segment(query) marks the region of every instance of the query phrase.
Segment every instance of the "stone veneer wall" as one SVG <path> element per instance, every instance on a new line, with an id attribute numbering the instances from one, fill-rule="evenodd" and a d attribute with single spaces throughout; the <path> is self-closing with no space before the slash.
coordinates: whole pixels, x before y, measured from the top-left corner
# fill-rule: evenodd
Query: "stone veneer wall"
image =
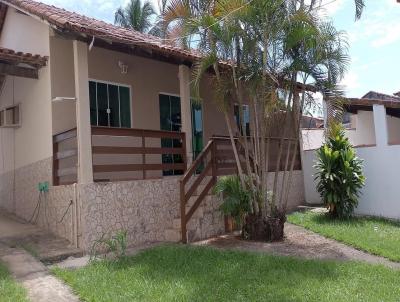
<path id="1" fill-rule="evenodd" d="M 128 234 L 128 244 L 136 245 L 148 242 L 173 241 L 179 241 L 181 237 L 176 234 L 180 227 L 179 179 L 174 177 L 159 179 L 87 184 L 79 186 L 79 196 L 81 207 L 82 225 L 81 229 L 82 235 L 82 249 L 89 250 L 94 242 L 104 234 L 109 235 L 113 234 L 119 230 L 126 230 Z M 207 200 L 202 210 L 202 219 L 194 219 L 189 228 L 189 234 L 199 239 L 213 236 L 223 231 L 224 223 L 222 215 L 215 213 L 218 205 L 211 200 Z M 175 235 L 168 235 L 175 230 Z"/>
<path id="2" fill-rule="evenodd" d="M 128 181 L 120 182 L 96 183 L 79 185 L 79 197 L 81 206 L 82 228 L 81 226 L 82 238 L 82 247 L 86 250 L 90 249 L 93 242 L 102 237 L 104 234 L 111 235 L 120 230 L 126 230 L 128 233 L 128 243 L 140 244 L 145 242 L 164 241 L 164 229 L 172 227 L 173 219 L 179 208 L 179 197 L 178 193 L 179 183 L 177 178 L 168 178 L 164 179 Z"/>
<path id="3" fill-rule="evenodd" d="M 161 179 L 112 182 L 50 187 L 49 193 L 42 193 L 39 213 L 37 224 L 41 227 L 72 242 L 79 236 L 79 246 L 88 252 L 94 241 L 98 239 L 104 234 L 114 234 L 119 230 L 128 230 L 128 245 L 137 245 L 148 242 L 173 241 L 180 241 L 179 177 L 168 177 Z M 39 182 L 51 181 L 51 158 L 15 170 L 15 193 L 13 197 L 13 182 L 14 176 L 12 172 L 0 176 L 0 206 L 26 220 L 30 219 L 38 201 L 39 195 L 37 187 Z M 199 240 L 222 234 L 224 230 L 224 218 L 218 209 L 221 201 L 217 196 L 208 195 L 187 225 L 189 241 Z M 304 203 L 304 188 L 302 171 L 294 171 L 292 184 L 289 196 L 289 210 Z M 271 187 L 273 180 L 272 174 L 268 182 Z M 78 218 L 74 219 L 76 211 Z"/>
<path id="4" fill-rule="evenodd" d="M 70 207 L 69 204 L 75 201 L 75 185 L 65 186 L 59 186 L 55 187 L 51 186 L 52 174 L 52 158 L 48 158 L 15 170 L 15 176 L 13 171 L 3 174 L 0 178 L 0 206 L 7 211 L 13 213 L 19 217 L 27 221 L 31 219 L 34 211 L 40 199 L 38 215 L 34 217 L 34 221 L 42 228 L 69 240 L 70 242 L 74 242 L 74 221 L 72 216 L 74 209 L 73 203 Z M 48 181 L 50 185 L 49 192 L 39 194 L 38 187 L 38 183 Z"/>

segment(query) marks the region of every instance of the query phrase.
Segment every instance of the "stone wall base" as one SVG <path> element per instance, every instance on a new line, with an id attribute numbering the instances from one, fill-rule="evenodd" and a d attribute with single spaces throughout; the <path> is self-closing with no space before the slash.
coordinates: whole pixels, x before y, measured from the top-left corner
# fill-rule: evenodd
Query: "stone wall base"
<path id="1" fill-rule="evenodd" d="M 16 170 L 15 175 L 11 172 L 0 175 L 0 207 L 5 209 L 28 221 L 33 217 L 33 222 L 37 224 L 42 228 L 68 240 L 74 245 L 86 251 L 90 251 L 95 241 L 105 236 L 111 236 L 121 230 L 126 230 L 128 235 L 128 245 L 138 245 L 150 242 L 177 241 L 181 240 L 180 224 L 179 177 L 168 177 L 160 179 L 127 181 L 60 186 L 50 186 L 49 192 L 39 193 L 37 183 L 47 181 L 51 184 L 52 172 L 51 167 L 52 159 L 49 158 Z M 220 197 L 208 195 L 187 225 L 189 241 L 201 240 L 225 233 L 224 218 L 219 209 L 221 202 Z M 304 191 L 302 171 L 294 171 L 292 184 L 289 196 L 289 209 L 304 203 Z M 272 176 L 269 182 L 273 181 Z M 33 215 L 36 209 L 37 214 Z"/>

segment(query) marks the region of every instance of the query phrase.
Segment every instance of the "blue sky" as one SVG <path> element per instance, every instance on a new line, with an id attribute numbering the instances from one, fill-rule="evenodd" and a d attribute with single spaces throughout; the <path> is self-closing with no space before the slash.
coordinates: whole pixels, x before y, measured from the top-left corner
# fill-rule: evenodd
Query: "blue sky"
<path id="1" fill-rule="evenodd" d="M 323 0 L 323 6 L 324 14 L 327 18 L 331 18 L 338 29 L 346 31 L 350 48 L 351 64 L 345 77 L 341 83 L 346 86 L 346 93 L 348 97 L 360 97 L 370 90 L 391 94 L 400 90 L 400 5 L 394 0 L 366 0 L 366 8 L 360 21 L 354 21 L 354 0 Z M 115 9 L 120 6 L 126 4 L 128 0 L 41 0 L 44 2 L 112 23 Z M 156 6 L 158 0 L 151 0 Z"/>

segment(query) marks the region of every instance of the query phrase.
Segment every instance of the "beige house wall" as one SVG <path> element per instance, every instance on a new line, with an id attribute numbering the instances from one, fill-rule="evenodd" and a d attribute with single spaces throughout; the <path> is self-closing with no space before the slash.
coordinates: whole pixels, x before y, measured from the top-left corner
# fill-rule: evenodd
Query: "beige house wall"
<path id="1" fill-rule="evenodd" d="M 0 107 L 15 104 L 20 104 L 21 120 L 21 127 L 12 129 L 0 128 L 0 179 L 1 183 L 0 190 L 0 206 L 23 217 L 21 210 L 26 211 L 25 206 L 30 201 L 19 197 L 24 195 L 27 191 L 37 191 L 37 182 L 42 181 L 51 181 L 51 171 L 50 166 L 45 174 L 45 178 L 31 178 L 29 187 L 25 187 L 26 181 L 22 183 L 20 175 L 26 178 L 23 174 L 16 173 L 23 170 L 27 167 L 33 167 L 52 156 L 52 136 L 50 70 L 50 61 L 47 66 L 39 70 L 39 79 L 32 79 L 10 76 L 6 76 L 0 96 Z M 9 8 L 0 39 L 0 47 L 10 48 L 19 51 L 46 56 L 50 55 L 49 38 L 50 31 L 48 26 L 39 21 Z M 19 190 L 22 195 L 15 194 Z M 32 199 L 38 199 L 35 195 Z"/>
<path id="2" fill-rule="evenodd" d="M 88 53 L 89 79 L 131 86 L 131 102 L 132 124 L 133 128 L 160 130 L 159 94 L 179 95 L 179 66 L 177 65 L 139 57 L 97 47 L 93 47 Z M 73 75 L 73 62 L 72 41 L 54 35 L 50 40 L 50 46 L 52 62 L 51 68 L 52 76 L 52 98 L 59 97 L 75 97 Z M 211 79 L 205 78 L 201 84 L 200 92 L 202 101 L 203 111 L 204 141 L 207 142 L 212 135 L 228 135 L 223 114 L 216 108 Z M 53 132 L 58 133 L 76 126 L 74 102 L 65 101 L 53 104 Z M 118 64 L 119 60 L 128 66 L 128 74 L 122 74 Z"/>
<path id="3" fill-rule="evenodd" d="M 39 79 L 31 79 L 16 77 L 7 77 L 3 92 L 0 98 L 0 104 L 20 104 L 21 116 L 21 127 L 14 130 L 15 148 L 15 168 L 19 168 L 43 159 L 47 158 L 52 155 L 51 130 L 51 106 L 50 83 L 50 69 L 48 65 L 39 71 Z M 0 40 L 0 46 L 30 53 L 46 56 L 50 56 L 49 37 L 49 27 L 43 23 L 28 16 L 17 12 L 13 9 L 10 9 L 7 14 Z"/>
<path id="4" fill-rule="evenodd" d="M 51 77 L 51 93 L 52 99 L 57 98 L 75 98 L 74 68 L 72 40 L 70 40 L 53 35 L 50 39 Z M 52 131 L 54 135 L 76 127 L 76 106 L 75 101 L 65 100 L 65 101 L 52 102 L 52 119 L 53 127 Z"/>

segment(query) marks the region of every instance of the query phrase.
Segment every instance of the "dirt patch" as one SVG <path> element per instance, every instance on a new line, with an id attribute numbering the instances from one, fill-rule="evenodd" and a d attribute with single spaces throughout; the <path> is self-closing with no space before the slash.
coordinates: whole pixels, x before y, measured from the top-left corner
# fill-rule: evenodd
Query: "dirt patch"
<path id="1" fill-rule="evenodd" d="M 358 261 L 362 261 L 374 264 L 382 264 L 391 268 L 400 269 L 400 263 L 393 262 L 385 258 L 369 254 L 333 240 L 329 239 L 298 226 L 286 222 L 285 227 L 285 236 L 284 240 L 280 242 L 268 243 L 242 240 L 234 235 L 227 235 L 199 242 L 193 243 L 195 245 L 206 245 L 218 248 L 227 249 L 234 249 L 272 253 L 276 255 L 291 256 L 309 259 L 341 260 L 344 261 L 349 260 Z"/>

